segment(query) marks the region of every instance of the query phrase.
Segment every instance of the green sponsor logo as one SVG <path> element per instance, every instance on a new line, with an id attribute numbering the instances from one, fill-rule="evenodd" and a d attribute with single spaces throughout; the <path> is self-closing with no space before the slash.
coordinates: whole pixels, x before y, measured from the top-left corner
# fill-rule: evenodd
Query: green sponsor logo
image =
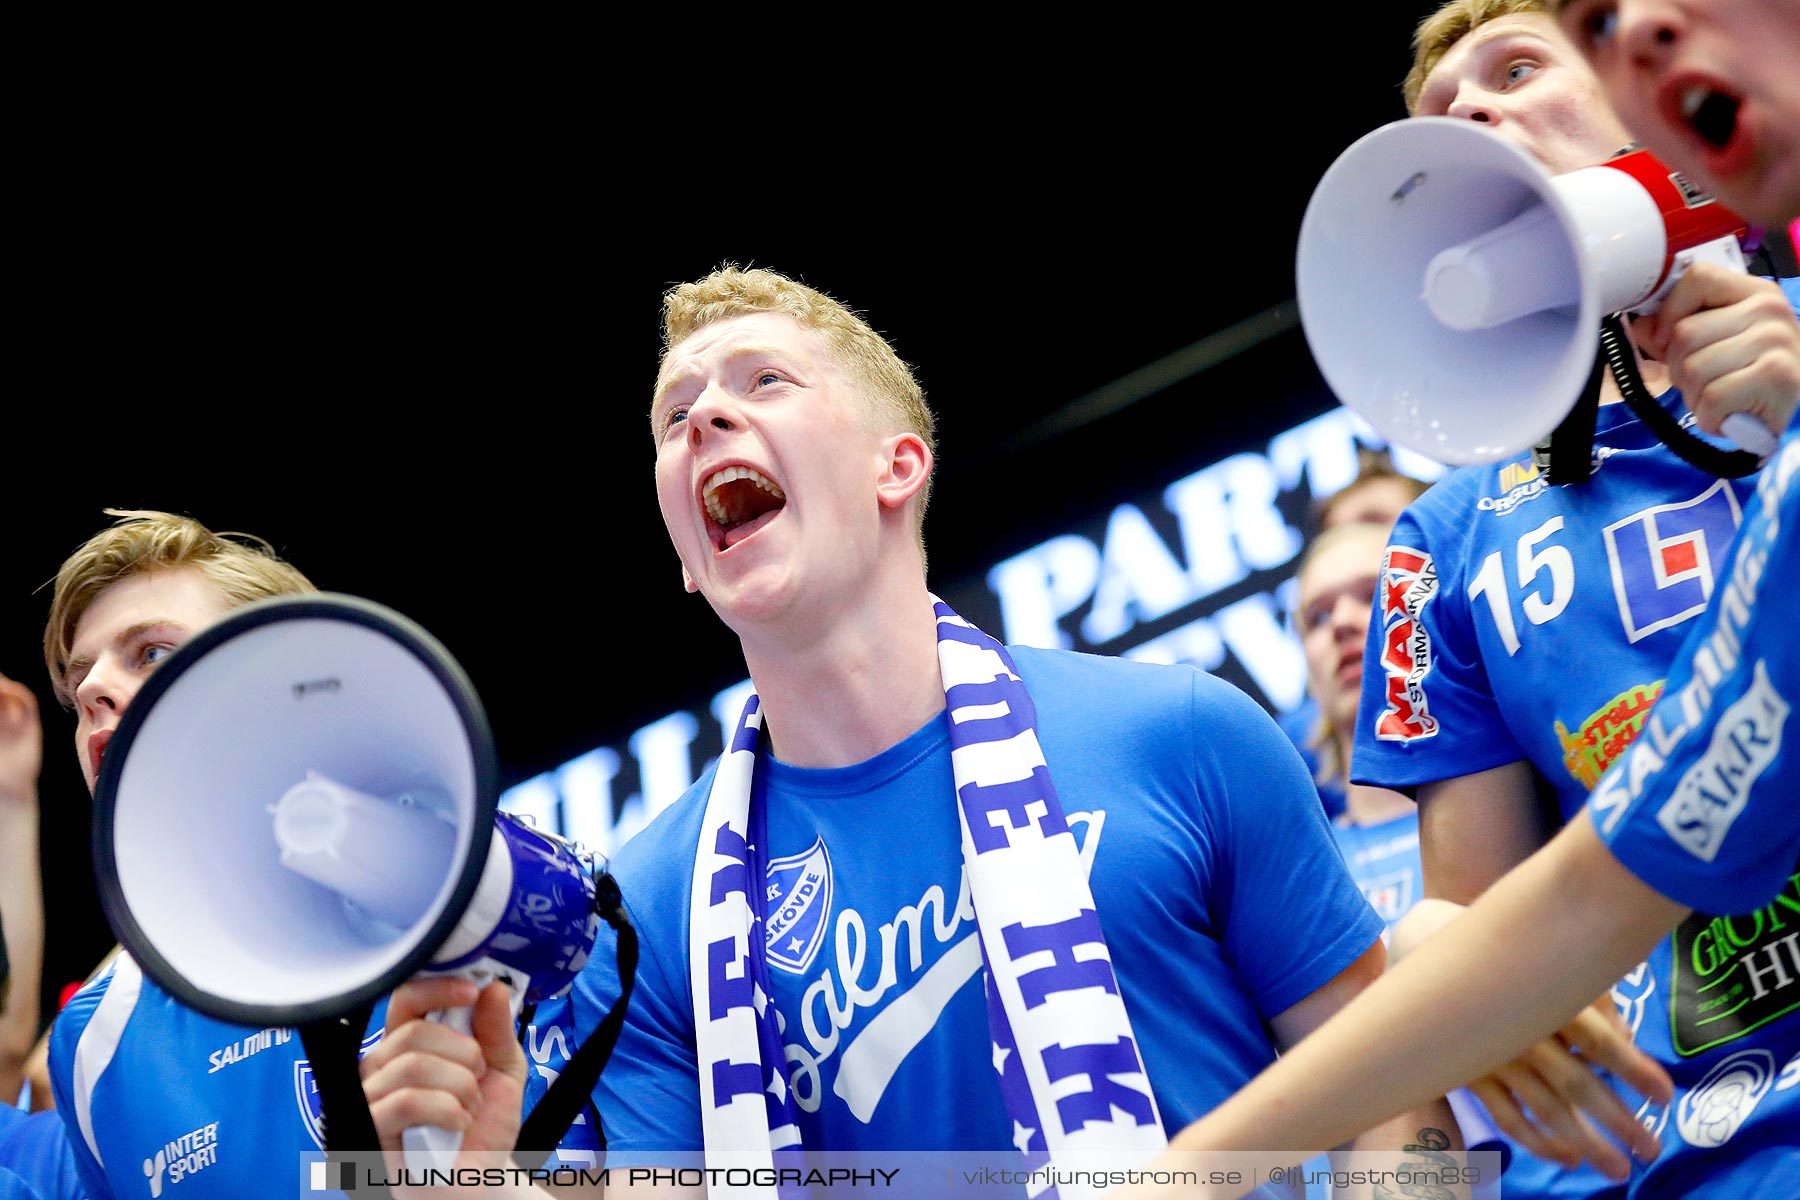
<path id="1" fill-rule="evenodd" d="M 1797 869 L 1773 903 L 1747 914 L 1724 916 L 1694 912 L 1674 933 L 1671 999 L 1672 1040 L 1678 1053 L 1688 1057 L 1727 1043 L 1800 1008 L 1800 873 Z"/>

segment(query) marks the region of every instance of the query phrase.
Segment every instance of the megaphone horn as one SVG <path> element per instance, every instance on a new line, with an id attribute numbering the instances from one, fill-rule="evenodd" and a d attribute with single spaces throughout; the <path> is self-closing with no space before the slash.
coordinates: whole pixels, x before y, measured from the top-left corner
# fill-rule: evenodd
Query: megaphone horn
<path id="1" fill-rule="evenodd" d="M 508 985 L 515 1018 L 523 1004 L 565 992 L 586 960 L 598 932 L 594 871 L 576 847 L 497 810 L 497 773 L 486 715 L 460 666 L 436 640 L 401 614 L 354 596 L 312 594 L 268 599 L 242 607 L 180 646 L 145 682 L 108 744 L 95 790 L 94 859 L 103 908 L 120 943 L 159 986 L 191 1009 L 240 1025 L 316 1028 L 373 1001 L 418 972 L 448 972 Z M 407 1131 L 408 1148 L 442 1166 L 461 1140 L 443 1131 Z M 467 1029 L 467 1010 L 434 1015 Z"/>
<path id="2" fill-rule="evenodd" d="M 1303 328 L 1320 370 L 1337 396 L 1391 441 L 1449 465 L 1495 461 L 1522 453 L 1548 438 L 1578 399 L 1595 365 L 1601 317 L 1621 311 L 1652 311 L 1690 262 L 1704 257 L 1745 269 L 1738 240 L 1748 229 L 1745 221 L 1640 149 L 1568 174 L 1552 176 L 1530 156 L 1492 131 L 1460 118 L 1424 117 L 1393 122 L 1360 138 L 1333 163 L 1316 188 L 1303 218 L 1296 259 L 1297 295 Z M 1748 414 L 1736 414 L 1726 431 L 1758 455 L 1772 451 L 1775 438 Z"/>

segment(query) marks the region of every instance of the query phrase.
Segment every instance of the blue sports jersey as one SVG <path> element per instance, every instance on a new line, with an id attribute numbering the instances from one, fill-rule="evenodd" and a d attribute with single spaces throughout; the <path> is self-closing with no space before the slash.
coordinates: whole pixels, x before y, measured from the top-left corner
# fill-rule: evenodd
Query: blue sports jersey
<path id="1" fill-rule="evenodd" d="M 1555 789 L 1564 821 L 1584 806 L 1589 791 L 1640 729 L 1695 618 L 1704 610 L 1756 479 L 1719 480 L 1682 461 L 1621 403 L 1600 408 L 1594 441 L 1595 474 L 1583 484 L 1551 486 L 1526 454 L 1512 461 L 1460 468 L 1441 479 L 1402 514 L 1389 540 L 1366 649 L 1353 761 L 1353 781 L 1404 790 L 1522 760 L 1530 761 Z M 1678 390 L 1658 398 L 1663 409 L 1692 424 Z M 1800 310 L 1800 280 L 1781 280 L 1790 302 Z"/>
<path id="2" fill-rule="evenodd" d="M 1461 468 L 1442 479 L 1400 517 L 1385 555 L 1367 647 L 1353 763 L 1355 781 L 1406 790 L 1525 759 L 1552 785 L 1564 821 L 1583 808 L 1591 789 L 1638 735 L 1695 621 L 1707 607 L 1757 482 L 1755 477 L 1726 482 L 1691 467 L 1660 442 L 1622 403 L 1600 409 L 1594 442 L 1595 474 L 1581 485 L 1550 486 L 1527 454 L 1508 462 Z M 1667 1022 L 1671 961 L 1668 943 L 1615 987 L 1614 996 L 1647 1051 L 1674 1069 L 1657 1026 Z M 1639 1175 L 1624 1189 L 1586 1167 L 1574 1173 L 1522 1153 L 1507 1174 L 1508 1194 L 1522 1196 L 1661 1195 Z M 1691 424 L 1678 391 L 1666 392 L 1657 402 Z M 1783 280 L 1791 302 L 1800 305 L 1800 290 Z"/>
<path id="3" fill-rule="evenodd" d="M 1301 760 L 1267 714 L 1237 688 L 1190 668 L 1142 664 L 1063 651 L 1012 649 L 1037 711 L 1039 740 L 1090 878 L 1106 940 L 1165 1125 L 1175 1131 L 1213 1108 L 1274 1059 L 1266 1022 L 1337 976 L 1377 940 L 1382 926 L 1345 871 Z M 944 714 L 870 761 L 841 769 L 803 770 L 762 757 L 755 776 L 768 814 L 770 910 L 768 960 L 805 1144 L 818 1148 L 1011 1151 L 1014 1137 L 994 1078 L 975 924 L 963 870 L 947 718 Z M 596 1092 L 612 1151 L 698 1150 L 702 1143 L 688 956 L 689 888 L 711 767 L 694 787 L 618 852 L 613 866 L 642 937 L 643 956 L 625 1030 Z M 615 993 L 609 956 L 598 954 L 574 989 L 578 1028 L 590 1028 Z"/>
<path id="4" fill-rule="evenodd" d="M 299 1195 L 302 1153 L 322 1149 L 319 1099 L 298 1033 L 289 1029 L 250 1029 L 220 1022 L 180 1005 L 145 976 L 129 956 L 121 952 L 110 969 L 73 996 L 53 1024 L 50 1046 L 52 1088 L 83 1178 L 94 1200 L 168 1196 L 180 1200 L 232 1200 L 251 1195 Z M 364 1052 L 380 1037 L 385 1003 L 377 1005 L 363 1045 Z"/>
<path id="5" fill-rule="evenodd" d="M 1403 513 L 1389 539 L 1367 646 L 1352 763 L 1354 781 L 1404 790 L 1526 759 L 1554 786 L 1564 821 L 1582 807 L 1590 790 L 1639 729 L 1694 618 L 1703 612 L 1755 481 L 1716 479 L 1684 463 L 1620 403 L 1601 408 L 1595 442 L 1596 473 L 1582 485 L 1551 486 L 1526 455 L 1510 462 L 1462 468 L 1443 478 Z M 1661 399 L 1673 412 L 1685 413 L 1673 391 Z"/>
<path id="6" fill-rule="evenodd" d="M 1353 879 L 1384 922 L 1388 933 L 1422 895 L 1422 888 L 1417 809 L 1374 825 L 1358 825 L 1345 814 L 1333 823 L 1332 830 Z"/>
<path id="7" fill-rule="evenodd" d="M 1800 694 L 1800 645 L 1792 625 L 1800 573 L 1800 432 L 1791 429 L 1761 479 L 1729 566 L 1721 564 L 1719 592 L 1671 670 L 1666 692 L 1627 755 L 1606 774 L 1592 796 L 1588 813 L 1614 855 L 1645 882 L 1696 911 L 1652 955 L 1651 976 L 1666 989 L 1651 997 L 1638 1039 L 1669 1068 L 1678 1088 L 1671 1108 L 1643 1114 L 1664 1139 L 1664 1153 L 1640 1173 L 1650 1181 L 1644 1194 L 1693 1196 L 1792 1195 L 1800 1182 L 1800 757 L 1788 740 L 1787 719 Z"/>
<path id="8" fill-rule="evenodd" d="M 49 1064 L 58 1108 L 91 1200 L 170 1196 L 174 1200 L 237 1200 L 301 1195 L 302 1153 L 322 1151 L 321 1104 L 299 1033 L 289 1029 L 249 1029 L 213 1020 L 175 1002 L 121 953 L 112 968 L 74 995 L 53 1024 Z M 543 1003 L 521 1035 L 530 1065 L 525 1104 L 528 1111 L 566 1063 L 572 1048 L 565 1001 Z M 593 1166 L 599 1144 L 591 1116 L 584 1113 L 557 1151 L 557 1161 Z M 365 1054 L 382 1035 L 386 999 L 377 1002 L 361 1048 Z"/>
<path id="9" fill-rule="evenodd" d="M 82 1186 L 71 1147 L 58 1115 L 52 1111 L 29 1113 L 7 1105 L 0 1105 L 0 1200 L 18 1194 L 37 1200 L 82 1200 L 87 1193 Z M 7 1191 L 9 1181 L 13 1181 L 17 1189 L 14 1194 Z"/>
<path id="10" fill-rule="evenodd" d="M 1800 576 L 1800 427 L 1794 428 L 1760 476 L 1758 490 L 1716 600 L 1696 626 L 1671 670 L 1666 698 L 1653 710 L 1644 735 L 1603 779 L 1589 800 L 1596 827 L 1615 855 L 1647 884 L 1692 908 L 1735 913 L 1753 913 L 1779 896 L 1796 896 L 1795 872 L 1800 846 L 1800 754 L 1784 737 L 1788 716 L 1800 693 L 1800 640 L 1793 626 Z M 1800 900 L 1786 906 L 1800 913 Z"/>

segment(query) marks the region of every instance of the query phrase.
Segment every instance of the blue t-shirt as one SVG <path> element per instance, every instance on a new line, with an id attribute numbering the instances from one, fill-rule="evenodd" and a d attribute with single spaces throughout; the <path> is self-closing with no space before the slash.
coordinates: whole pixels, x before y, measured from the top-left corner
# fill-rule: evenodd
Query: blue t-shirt
<path id="1" fill-rule="evenodd" d="M 91 1200 L 167 1195 L 178 1200 L 239 1200 L 253 1196 L 301 1195 L 302 1154 L 323 1149 L 320 1097 L 298 1032 L 290 1029 L 251 1029 L 224 1023 L 185 1008 L 144 976 L 129 956 L 120 953 L 113 967 L 73 996 L 54 1022 L 50 1045 L 50 1069 L 56 1102 Z M 528 1112 L 566 1063 L 572 1046 L 563 1002 L 545 1002 L 521 1034 L 529 1065 L 525 1107 Z M 597 1158 L 597 1136 L 590 1114 L 582 1114 L 558 1150 L 555 1161 L 591 1166 Z M 365 1053 L 380 1038 L 385 1018 L 385 998 L 376 1004 L 360 1050 Z"/>
<path id="2" fill-rule="evenodd" d="M 1381 925 L 1345 871 L 1303 763 L 1268 715 L 1238 689 L 1189 667 L 1151 665 L 1055 650 L 1011 650 L 1037 711 L 1037 734 L 1089 876 L 1104 934 L 1165 1126 L 1176 1131 L 1216 1106 L 1275 1058 L 1267 1022 L 1333 979 L 1380 937 Z M 865 762 L 844 769 L 804 770 L 761 757 L 755 776 L 767 807 L 772 921 L 768 959 L 805 1145 L 836 1149 L 1011 1151 L 1014 1137 L 994 1077 L 977 937 L 963 870 L 947 717 L 941 714 L 905 740 Z M 696 786 L 619 851 L 612 865 L 641 935 L 643 955 L 624 1033 L 596 1092 L 610 1148 L 621 1152 L 694 1151 L 702 1146 L 688 954 L 689 892 L 701 817 L 714 772 L 710 767 Z M 578 1028 L 589 1028 L 615 993 L 610 956 L 598 955 L 574 989 Z"/>
<path id="3" fill-rule="evenodd" d="M 1583 484 L 1552 486 L 1538 473 L 1530 457 L 1455 470 L 1408 508 L 1390 536 L 1371 622 L 1353 760 L 1354 780 L 1404 790 L 1525 759 L 1550 783 L 1565 821 L 1586 805 L 1589 790 L 1637 737 L 1686 639 L 1719 582 L 1757 479 L 1719 480 L 1683 462 L 1621 403 L 1600 409 L 1595 435 L 1595 474 Z M 1672 1063 L 1656 1017 L 1670 1001 L 1671 942 L 1615 986 L 1612 993 L 1647 1053 L 1684 1072 L 1693 1064 Z M 1507 1193 L 1519 1196 L 1661 1195 L 1641 1170 L 1625 1188 L 1586 1167 L 1574 1172 L 1521 1152 L 1507 1172 Z M 1678 391 L 1658 398 L 1666 410 L 1691 423 Z M 1653 1122 L 1643 1099 L 1620 1089 Z M 1800 293 L 1783 280 L 1791 302 L 1800 303 Z"/>
<path id="4" fill-rule="evenodd" d="M 39 1200 L 82 1200 L 87 1193 L 81 1184 L 72 1150 L 58 1115 L 52 1111 L 30 1113 L 5 1105 L 0 1105 L 0 1200 L 16 1194 Z"/>
<path id="5" fill-rule="evenodd" d="M 1625 866 L 1654 888 L 1696 910 L 1653 954 L 1650 974 L 1662 990 L 1648 995 L 1638 1041 L 1668 1067 L 1677 1087 L 1673 1105 L 1643 1114 L 1662 1136 L 1665 1152 L 1642 1173 L 1650 1182 L 1644 1194 L 1693 1196 L 1792 1195 L 1800 1182 L 1800 760 L 1786 722 L 1800 694 L 1800 642 L 1793 627 L 1800 569 L 1800 430 L 1789 430 L 1776 457 L 1765 467 L 1733 555 L 1721 568 L 1719 590 L 1670 672 L 1666 693 L 1628 753 L 1596 787 L 1588 808 L 1599 834 Z"/>
<path id="6" fill-rule="evenodd" d="M 1277 716 L 1277 723 L 1283 732 L 1295 745 L 1313 778 L 1320 799 L 1328 817 L 1335 819 L 1343 813 L 1345 805 L 1344 789 L 1335 780 L 1320 780 L 1320 760 L 1311 743 L 1320 720 L 1317 702 L 1308 694 L 1299 706 L 1291 711 Z"/>

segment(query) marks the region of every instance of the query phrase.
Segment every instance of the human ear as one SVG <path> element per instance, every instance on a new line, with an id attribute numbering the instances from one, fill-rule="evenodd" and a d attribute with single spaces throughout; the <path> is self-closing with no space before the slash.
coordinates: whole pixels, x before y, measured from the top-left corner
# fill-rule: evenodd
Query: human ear
<path id="1" fill-rule="evenodd" d="M 888 438 L 882 473 L 877 485 L 878 500 L 885 507 L 897 509 L 922 490 L 930 476 L 934 461 L 931 450 L 917 434 L 908 432 Z"/>

